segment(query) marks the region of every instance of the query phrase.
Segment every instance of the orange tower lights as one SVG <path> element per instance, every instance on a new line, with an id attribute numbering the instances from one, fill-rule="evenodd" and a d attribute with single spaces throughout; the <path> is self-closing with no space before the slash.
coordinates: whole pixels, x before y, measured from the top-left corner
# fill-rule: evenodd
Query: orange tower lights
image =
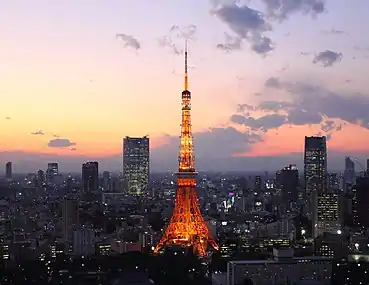
<path id="1" fill-rule="evenodd" d="M 206 253 L 208 244 L 218 251 L 218 245 L 212 237 L 205 223 L 200 211 L 196 191 L 196 179 L 197 173 L 195 169 L 195 162 L 192 131 L 191 128 L 191 93 L 188 88 L 187 43 L 186 41 L 185 56 L 185 68 L 184 89 L 182 93 L 182 118 L 179 157 L 179 168 L 177 173 L 177 188 L 174 208 L 172 216 L 163 236 L 155 248 L 154 253 L 157 253 L 163 246 L 178 245 L 185 247 L 192 246 L 195 254 L 203 257 Z"/>

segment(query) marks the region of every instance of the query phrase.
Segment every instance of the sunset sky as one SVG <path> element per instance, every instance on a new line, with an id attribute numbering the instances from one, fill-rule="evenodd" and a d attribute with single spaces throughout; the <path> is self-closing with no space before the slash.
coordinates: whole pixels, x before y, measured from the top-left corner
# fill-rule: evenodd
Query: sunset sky
<path id="1" fill-rule="evenodd" d="M 175 169 L 177 161 L 181 92 L 183 88 L 183 50 L 185 38 L 189 38 L 190 87 L 193 97 L 193 126 L 198 170 L 275 170 L 287 163 L 296 163 L 301 167 L 304 135 L 328 135 L 329 167 L 336 170 L 343 169 L 343 156 L 352 156 L 361 161 L 369 155 L 369 39 L 366 35 L 369 24 L 367 0 L 301 0 L 298 5 L 292 0 L 271 1 L 267 0 L 234 1 L 186 0 L 13 0 L 0 2 L 0 166 L 9 160 L 14 162 L 14 171 L 35 172 L 40 168 L 44 169 L 47 162 L 58 161 L 62 171 L 78 171 L 85 160 L 98 159 L 101 163 L 100 170 L 121 170 L 122 137 L 150 135 L 151 140 L 153 171 Z"/>

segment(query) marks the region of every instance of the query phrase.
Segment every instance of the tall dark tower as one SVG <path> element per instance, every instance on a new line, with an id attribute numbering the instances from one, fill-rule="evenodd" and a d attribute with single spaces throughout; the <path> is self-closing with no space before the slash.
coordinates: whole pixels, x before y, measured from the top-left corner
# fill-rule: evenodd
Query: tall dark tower
<path id="1" fill-rule="evenodd" d="M 12 162 L 7 162 L 6 165 L 6 172 L 5 170 L 6 178 L 8 179 L 12 178 Z"/>
<path id="2" fill-rule="evenodd" d="M 311 198 L 311 194 L 316 191 L 320 191 L 326 190 L 327 186 L 326 184 L 327 168 L 327 158 L 326 137 L 316 137 L 305 137 L 304 167 L 304 171 L 305 189 L 306 198 Z"/>
<path id="3" fill-rule="evenodd" d="M 87 162 L 82 165 L 82 174 L 83 186 L 85 193 L 93 192 L 98 190 L 98 162 Z"/>
<path id="4" fill-rule="evenodd" d="M 199 208 L 196 190 L 196 179 L 197 173 L 195 169 L 195 163 L 193 143 L 193 138 L 191 128 L 191 93 L 188 89 L 187 51 L 187 43 L 186 41 L 185 58 L 185 65 L 184 88 L 182 92 L 182 118 L 180 142 L 179 161 L 179 166 L 177 174 L 177 189 L 174 208 L 171 218 L 162 238 L 156 246 L 154 253 L 157 253 L 162 247 L 176 245 L 183 247 L 193 247 L 194 254 L 201 256 L 205 255 L 209 243 L 214 249 L 218 249 L 218 246 L 212 237 L 202 216 Z"/>

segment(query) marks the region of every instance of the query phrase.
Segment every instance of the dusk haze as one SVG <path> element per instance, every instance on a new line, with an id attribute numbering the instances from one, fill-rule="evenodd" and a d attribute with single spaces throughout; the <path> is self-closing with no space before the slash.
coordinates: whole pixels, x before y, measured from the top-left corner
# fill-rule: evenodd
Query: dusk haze
<path id="1" fill-rule="evenodd" d="M 262 0 L 245 1 L 173 0 L 131 0 L 109 1 L 85 0 L 41 0 L 0 1 L 0 166 L 11 160 L 15 172 L 26 173 L 44 169 L 47 162 L 58 162 L 62 171 L 80 171 L 82 162 L 97 159 L 103 170 L 122 172 L 122 146 L 124 137 L 150 137 L 150 170 L 156 172 L 177 169 L 181 114 L 181 95 L 184 77 L 183 50 L 188 39 L 189 85 L 192 95 L 192 119 L 197 171 L 252 170 L 276 170 L 290 163 L 302 167 L 305 136 L 321 135 L 327 137 L 328 169 L 343 170 L 346 155 L 361 162 L 369 156 L 369 76 L 368 0 L 292 1 L 278 7 L 278 1 Z"/>

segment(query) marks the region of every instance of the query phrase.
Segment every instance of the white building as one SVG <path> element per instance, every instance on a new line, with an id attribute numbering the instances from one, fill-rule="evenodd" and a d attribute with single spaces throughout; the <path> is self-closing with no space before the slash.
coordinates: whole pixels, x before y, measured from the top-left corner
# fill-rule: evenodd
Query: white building
<path id="1" fill-rule="evenodd" d="M 73 254 L 79 256 L 91 256 L 95 254 L 95 231 L 91 229 L 84 229 L 82 230 L 74 231 L 73 234 Z"/>

